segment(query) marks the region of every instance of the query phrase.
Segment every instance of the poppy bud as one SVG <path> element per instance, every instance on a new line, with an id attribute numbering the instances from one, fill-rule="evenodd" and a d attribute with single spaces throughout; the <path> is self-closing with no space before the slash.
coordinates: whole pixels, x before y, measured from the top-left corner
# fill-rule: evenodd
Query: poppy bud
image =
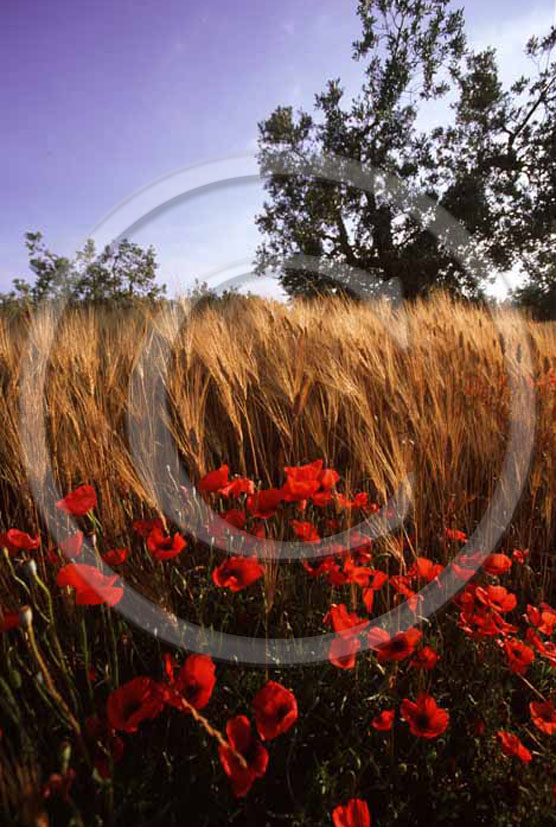
<path id="1" fill-rule="evenodd" d="M 27 629 L 31 627 L 33 618 L 32 610 L 30 606 L 26 605 L 20 609 L 19 614 L 19 619 L 21 627 Z"/>

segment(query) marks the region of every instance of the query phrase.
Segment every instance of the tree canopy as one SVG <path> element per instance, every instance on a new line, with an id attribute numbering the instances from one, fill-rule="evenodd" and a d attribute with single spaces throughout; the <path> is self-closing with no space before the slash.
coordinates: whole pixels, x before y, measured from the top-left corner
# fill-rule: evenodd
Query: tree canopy
<path id="1" fill-rule="evenodd" d="M 347 100 L 339 78 L 329 81 L 324 91 L 316 95 L 312 113 L 280 105 L 259 127 L 259 160 L 268 196 L 256 222 L 264 237 L 257 251 L 257 270 L 277 269 L 282 285 L 290 295 L 310 295 L 323 292 L 372 293 L 380 285 L 398 278 L 405 298 L 424 296 L 437 287 L 471 298 L 480 297 L 494 267 L 505 271 L 518 265 L 537 290 L 556 293 L 556 272 L 556 65 L 551 56 L 556 40 L 554 27 L 544 38 L 531 38 L 525 47 L 534 72 L 505 88 L 500 80 L 494 48 L 475 53 L 467 43 L 463 11 L 451 9 L 449 0 L 360 0 L 357 7 L 362 29 L 360 39 L 353 44 L 353 58 L 362 64 L 362 86 L 355 98 Z M 472 236 L 474 253 L 485 265 L 470 267 L 469 248 L 444 245 L 449 228 L 435 233 L 408 210 L 412 193 L 422 193 L 460 222 Z M 373 193 L 306 172 L 317 168 L 323 156 L 338 156 L 378 172 Z M 400 182 L 407 197 L 393 199 L 384 174 Z M 441 105 L 445 108 L 441 125 L 432 125 Z M 288 157 L 288 173 L 283 173 L 277 159 Z"/>

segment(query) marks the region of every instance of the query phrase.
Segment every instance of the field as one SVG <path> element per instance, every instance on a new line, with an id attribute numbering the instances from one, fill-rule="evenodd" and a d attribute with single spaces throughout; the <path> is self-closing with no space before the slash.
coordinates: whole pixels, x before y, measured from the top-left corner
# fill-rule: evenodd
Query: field
<path id="1" fill-rule="evenodd" d="M 286 306 L 242 296 L 192 309 L 186 302 L 147 310 L 69 310 L 57 324 L 54 307 L 36 319 L 0 318 L 0 491 L 1 539 L 0 788 L 3 823 L 13 825 L 367 825 L 396 825 L 556 825 L 556 710 L 552 704 L 556 656 L 555 534 L 556 518 L 556 330 L 503 310 L 496 314 L 440 297 L 413 306 L 352 305 L 332 300 Z M 195 654 L 178 618 L 196 625 Z M 224 633 L 245 642 L 237 658 Z M 335 537 L 318 558 L 310 556 L 329 535 Z M 440 607 L 429 617 L 424 589 Z M 304 647 L 298 639 L 330 637 Z M 395 495 L 410 492 L 404 509 Z M 388 630 L 377 620 L 389 611 Z"/>

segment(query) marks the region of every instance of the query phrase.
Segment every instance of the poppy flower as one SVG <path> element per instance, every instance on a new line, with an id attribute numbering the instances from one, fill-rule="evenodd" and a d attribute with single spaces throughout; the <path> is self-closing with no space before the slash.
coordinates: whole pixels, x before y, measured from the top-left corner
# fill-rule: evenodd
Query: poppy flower
<path id="1" fill-rule="evenodd" d="M 480 587 L 476 588 L 475 594 L 478 600 L 485 605 L 501 613 L 505 613 L 514 609 L 517 604 L 517 597 L 502 586 L 495 586 L 489 585 L 484 588 Z"/>
<path id="2" fill-rule="evenodd" d="M 233 592 L 237 592 L 242 590 L 250 585 L 260 578 L 265 571 L 255 558 L 251 558 L 238 556 L 230 556 L 212 572 L 212 578 L 215 585 L 222 588 L 228 588 Z"/>
<path id="3" fill-rule="evenodd" d="M 28 533 L 15 529 L 10 529 L 0 535 L 0 546 L 5 547 L 12 556 L 16 554 L 20 551 L 33 551 L 40 547 L 40 539 L 38 535 L 31 537 Z"/>
<path id="4" fill-rule="evenodd" d="M 126 560 L 128 555 L 128 550 L 125 548 L 120 548 L 118 549 L 112 549 L 103 554 L 102 557 L 103 561 L 108 565 L 112 567 L 118 566 L 123 564 Z"/>
<path id="5" fill-rule="evenodd" d="M 298 718 L 297 700 L 293 693 L 277 682 L 270 680 L 258 691 L 253 700 L 253 708 L 257 730 L 261 740 L 270 740 L 288 731 Z"/>
<path id="6" fill-rule="evenodd" d="M 283 492 L 278 489 L 273 488 L 259 491 L 247 497 L 246 504 L 249 511 L 256 517 L 263 519 L 267 519 L 275 515 L 278 506 L 283 499 Z"/>
<path id="7" fill-rule="evenodd" d="M 361 647 L 361 642 L 358 637 L 346 637 L 339 635 L 333 639 L 330 645 L 328 656 L 330 663 L 338 668 L 346 670 L 352 669 L 355 665 L 356 661 L 356 655 Z"/>
<path id="8" fill-rule="evenodd" d="M 422 636 L 421 631 L 416 628 L 412 628 L 404 632 L 398 634 L 384 642 L 379 644 L 376 648 L 377 659 L 379 663 L 383 663 L 393 661 L 401 661 L 412 655 L 416 647 Z"/>
<path id="9" fill-rule="evenodd" d="M 237 509 L 230 509 L 230 510 L 223 512 L 221 516 L 228 523 L 239 530 L 243 530 L 245 526 L 246 520 L 246 515 L 244 511 Z"/>
<path id="10" fill-rule="evenodd" d="M 286 481 L 281 490 L 284 500 L 289 501 L 297 501 L 304 500 L 315 495 L 321 486 L 320 479 L 323 463 L 322 459 L 306 465 L 294 467 L 285 467 Z"/>
<path id="11" fill-rule="evenodd" d="M 56 581 L 60 587 L 70 587 L 75 589 L 75 601 L 77 605 L 98 605 L 105 603 L 110 606 L 116 605 L 123 596 L 123 588 L 113 584 L 118 580 L 118 575 L 107 576 L 93 566 L 84 564 L 70 563 L 59 570 Z"/>
<path id="12" fill-rule="evenodd" d="M 325 490 L 321 491 L 318 491 L 311 496 L 311 499 L 314 505 L 318 507 L 323 508 L 330 504 L 332 500 L 332 492 Z"/>
<path id="13" fill-rule="evenodd" d="M 269 756 L 267 751 L 258 740 L 254 737 L 249 720 L 244 716 L 237 716 L 227 721 L 226 732 L 229 747 L 221 744 L 219 748 L 219 758 L 224 771 L 230 779 L 234 795 L 239 798 L 247 795 L 256 778 L 264 777 L 268 764 Z M 246 763 L 246 767 L 242 764 L 234 752 L 242 756 Z"/>
<path id="14" fill-rule="evenodd" d="M 495 553 L 488 556 L 483 565 L 484 570 L 488 573 L 494 576 L 499 576 L 507 572 L 512 567 L 512 559 L 506 555 L 501 553 Z"/>
<path id="15" fill-rule="evenodd" d="M 132 525 L 135 532 L 142 538 L 146 539 L 151 532 L 155 529 L 164 530 L 164 525 L 162 520 L 158 517 L 150 520 L 138 520 L 133 522 Z"/>
<path id="16" fill-rule="evenodd" d="M 97 496 L 94 488 L 89 485 L 81 485 L 56 503 L 57 508 L 73 516 L 84 516 L 97 505 Z"/>
<path id="17" fill-rule="evenodd" d="M 199 482 L 197 486 L 198 491 L 209 493 L 218 493 L 228 484 L 229 466 L 227 465 L 222 465 L 221 467 L 206 474 Z"/>
<path id="18" fill-rule="evenodd" d="M 430 646 L 426 645 L 416 652 L 410 662 L 410 667 L 428 670 L 432 670 L 436 664 L 440 657 L 436 651 Z"/>
<path id="19" fill-rule="evenodd" d="M 339 480 L 340 476 L 336 470 L 329 468 L 324 468 L 319 472 L 318 478 L 321 488 L 325 491 L 330 491 L 336 484 Z"/>
<path id="20" fill-rule="evenodd" d="M 529 605 L 527 607 L 527 619 L 531 624 L 537 628 L 540 633 L 550 636 L 553 632 L 556 621 L 556 611 L 546 603 L 541 603 L 540 607 L 536 607 Z"/>
<path id="21" fill-rule="evenodd" d="M 546 701 L 534 701 L 529 704 L 529 708 L 532 720 L 536 727 L 541 731 L 552 736 L 556 731 L 556 711 L 552 700 Z"/>
<path id="22" fill-rule="evenodd" d="M 339 805 L 332 811 L 332 818 L 334 827 L 370 827 L 371 823 L 370 815 L 367 803 L 360 799 L 351 798 L 345 805 Z"/>
<path id="23" fill-rule="evenodd" d="M 440 564 L 435 564 L 429 558 L 418 557 L 408 573 L 410 577 L 415 577 L 430 582 L 436 578 L 443 571 L 444 567 Z"/>
<path id="24" fill-rule="evenodd" d="M 185 540 L 178 532 L 173 535 L 166 535 L 160 528 L 154 528 L 147 538 L 147 548 L 152 557 L 160 561 L 170 560 L 180 554 L 187 545 Z"/>
<path id="25" fill-rule="evenodd" d="M 467 537 L 466 533 L 460 530 L 454 529 L 446 529 L 445 532 L 446 539 L 450 541 L 461 542 L 467 542 Z"/>
<path id="26" fill-rule="evenodd" d="M 20 613 L 18 612 L 5 611 L 0 608 L 0 633 L 6 632 L 18 627 L 21 621 Z"/>
<path id="27" fill-rule="evenodd" d="M 515 756 L 525 763 L 529 763 L 532 759 L 532 753 L 527 749 L 516 735 L 505 731 L 498 731 L 497 735 L 503 754 L 509 757 Z"/>
<path id="28" fill-rule="evenodd" d="M 290 521 L 290 523 L 297 537 L 304 542 L 315 542 L 321 539 L 315 526 L 310 522 L 303 522 L 294 519 Z"/>
<path id="29" fill-rule="evenodd" d="M 131 733 L 136 732 L 140 723 L 145 720 L 152 720 L 160 713 L 163 707 L 163 692 L 156 682 L 150 678 L 141 676 L 132 679 L 115 690 L 108 697 L 106 710 L 108 722 L 112 729 Z"/>
<path id="30" fill-rule="evenodd" d="M 249 478 L 237 477 L 219 489 L 219 493 L 226 497 L 237 497 L 242 494 L 252 495 L 254 493 L 255 489 L 254 483 Z"/>
<path id="31" fill-rule="evenodd" d="M 520 564 L 524 564 L 528 555 L 529 555 L 530 551 L 528 548 L 523 550 L 519 549 L 514 549 L 512 555 L 512 560 Z"/>
<path id="32" fill-rule="evenodd" d="M 59 543 L 59 547 L 66 559 L 74 559 L 80 555 L 83 542 L 83 534 L 81 531 L 77 531 Z"/>
<path id="33" fill-rule="evenodd" d="M 528 668 L 535 658 L 533 650 L 519 639 L 508 637 L 501 643 L 508 658 L 510 670 L 517 674 L 525 674 Z"/>
<path id="34" fill-rule="evenodd" d="M 344 604 L 332 604 L 329 610 L 324 617 L 323 622 L 331 625 L 336 633 L 343 637 L 352 637 L 365 629 L 369 622 L 361 618 L 355 613 L 350 613 Z"/>
<path id="35" fill-rule="evenodd" d="M 395 718 L 395 712 L 394 708 L 389 710 L 383 710 L 371 720 L 371 726 L 378 731 L 391 731 Z"/>
<path id="36" fill-rule="evenodd" d="M 402 717 L 409 723 L 411 734 L 428 739 L 436 738 L 446 730 L 449 722 L 449 715 L 448 711 L 439 707 L 433 697 L 428 694 L 423 692 L 418 695 L 415 703 L 406 698 L 402 701 L 400 709 Z"/>
<path id="37" fill-rule="evenodd" d="M 215 672 L 215 664 L 210 656 L 202 654 L 193 654 L 188 657 L 179 671 L 176 678 L 171 680 L 171 691 L 167 697 L 167 702 L 171 705 L 186 711 L 180 703 L 179 696 L 183 696 L 187 702 L 197 710 L 203 709 L 208 703 L 212 695 L 216 681 Z"/>

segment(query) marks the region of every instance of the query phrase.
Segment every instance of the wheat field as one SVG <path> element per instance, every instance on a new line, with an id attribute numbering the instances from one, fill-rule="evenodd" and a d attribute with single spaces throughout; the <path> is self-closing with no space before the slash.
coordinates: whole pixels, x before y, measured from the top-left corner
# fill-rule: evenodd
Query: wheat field
<path id="1" fill-rule="evenodd" d="M 218 306 L 193 309 L 185 302 L 153 310 L 116 311 L 76 309 L 57 321 L 53 310 L 44 312 L 31 326 L 29 320 L 3 318 L 0 322 L 0 358 L 3 398 L 0 414 L 0 500 L 6 524 L 36 523 L 39 518 L 29 487 L 29 473 L 40 487 L 49 463 L 62 491 L 79 482 L 93 482 L 101 496 L 100 515 L 105 529 L 118 540 L 130 524 L 121 494 L 136 507 L 157 510 L 157 481 L 150 477 L 148 459 L 154 452 L 155 431 L 163 421 L 173 444 L 172 461 L 181 462 L 193 479 L 226 461 L 236 473 L 249 474 L 269 486 L 282 465 L 322 457 L 345 476 L 348 485 L 369 484 L 380 499 L 389 497 L 409 470 L 415 474 L 413 517 L 420 544 L 425 548 L 442 526 L 454 523 L 464 529 L 473 526 L 484 510 L 500 470 L 506 446 L 509 400 L 507 368 L 522 361 L 524 346 L 531 354 L 530 382 L 536 403 L 535 451 L 522 503 L 513 520 L 511 542 L 546 554 L 553 548 L 556 500 L 555 448 L 556 410 L 556 339 L 553 325 L 522 322 L 508 310 L 501 312 L 496 326 L 489 311 L 455 303 L 444 297 L 398 310 L 387 305 L 355 306 L 334 300 L 288 305 L 240 296 Z M 26 399 L 38 426 L 44 424 L 46 448 L 31 440 L 24 457 L 20 439 L 21 367 L 26 346 L 33 357 Z M 141 469 L 129 448 L 129 427 L 135 432 L 143 463 Z M 160 380 L 162 392 L 154 398 L 152 383 Z M 164 376 L 161 353 L 169 349 Z"/>

